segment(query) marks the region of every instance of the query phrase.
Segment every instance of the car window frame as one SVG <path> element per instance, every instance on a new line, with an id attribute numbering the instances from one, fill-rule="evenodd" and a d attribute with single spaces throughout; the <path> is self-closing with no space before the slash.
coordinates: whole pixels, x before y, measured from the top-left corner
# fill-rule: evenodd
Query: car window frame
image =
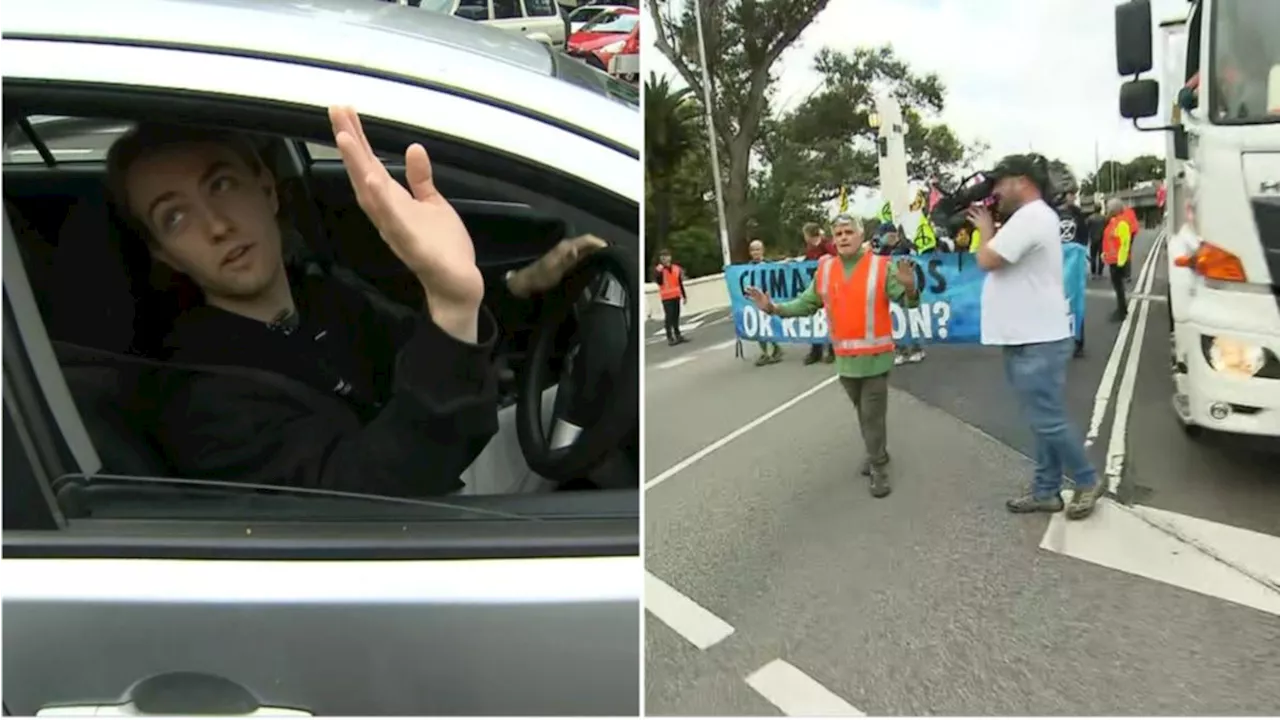
<path id="1" fill-rule="evenodd" d="M 259 527 L 281 526 L 251 539 L 244 538 L 244 522 L 175 523 L 151 521 L 145 524 L 153 533 L 144 544 L 135 536 L 141 523 L 63 519 L 60 528 L 80 527 L 76 532 L 25 531 L 4 533 L 6 556 L 78 556 L 117 553 L 122 557 L 189 556 L 193 540 L 203 534 L 204 552 L 213 557 L 329 557 L 336 552 L 368 557 L 544 557 L 549 555 L 630 555 L 639 553 L 639 492 L 636 488 L 636 516 L 622 521 L 579 518 L 542 522 L 494 520 L 459 523 L 440 522 L 396 523 L 396 530 L 367 523 L 355 523 L 342 538 L 320 536 L 306 523 L 255 523 Z M 300 108 L 281 101 L 250 95 L 230 98 L 211 93 L 206 98 L 192 98 L 193 89 L 116 87 L 99 90 L 107 93 L 150 98 L 151 102 L 174 101 L 232 103 L 245 115 L 276 113 L 276 122 L 290 113 L 307 115 L 313 130 L 287 133 L 291 138 L 324 137 L 313 128 L 327 126 L 327 119 L 317 107 Z M 4 290 L 6 313 L 14 300 L 16 321 L 4 331 L 22 333 L 21 353 L 36 370 L 35 353 L 52 360 L 52 349 L 21 261 L 11 263 L 6 256 Z M 49 419 L 32 412 L 19 412 L 17 418 L 25 427 L 42 428 L 69 443 L 93 447 L 55 359 L 43 372 L 54 379 L 45 385 L 60 385 L 64 401 L 58 404 L 59 389 L 50 395 L 42 385 L 40 395 L 51 406 Z M 386 117 L 367 118 L 366 129 L 373 141 L 383 147 L 393 135 L 401 140 L 409 134 L 430 147 L 428 136 L 434 131 L 419 123 L 407 126 Z M 24 110 L 32 105 L 21 100 L 23 91 L 56 94 L 63 85 L 66 93 L 92 93 L 85 86 L 62 79 L 35 83 L 25 80 L 6 84 L 5 95 L 20 99 L 15 105 Z M 71 462 L 36 458 L 55 477 L 67 472 Z M 16 254 L 16 242 L 5 211 L 5 255 Z M 557 170 L 530 162 L 530 166 L 553 181 Z M 540 195 L 556 207 L 575 208 L 565 200 Z M 77 460 L 81 473 L 94 466 L 94 457 Z M 606 190 L 599 195 L 604 202 L 622 200 Z M 8 381 L 12 364 L 7 351 L 4 371 Z M 559 190 L 582 202 L 570 187 Z M 632 217 L 633 231 L 638 236 L 638 217 Z M 53 513 L 58 507 L 45 487 Z M 499 158 L 499 151 L 491 147 L 483 150 Z M 590 182 L 578 177 L 573 185 Z"/>

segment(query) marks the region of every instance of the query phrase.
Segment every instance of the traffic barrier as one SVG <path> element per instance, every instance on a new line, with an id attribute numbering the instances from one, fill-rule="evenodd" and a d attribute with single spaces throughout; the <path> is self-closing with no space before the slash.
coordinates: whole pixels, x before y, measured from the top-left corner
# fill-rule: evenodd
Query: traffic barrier
<path id="1" fill-rule="evenodd" d="M 685 288 L 688 295 L 688 303 L 682 309 L 682 315 L 688 315 L 730 307 L 730 300 L 723 273 L 685 280 Z M 661 302 L 658 296 L 658 286 L 651 282 L 644 285 L 644 312 L 647 320 L 653 320 L 662 318 Z"/>

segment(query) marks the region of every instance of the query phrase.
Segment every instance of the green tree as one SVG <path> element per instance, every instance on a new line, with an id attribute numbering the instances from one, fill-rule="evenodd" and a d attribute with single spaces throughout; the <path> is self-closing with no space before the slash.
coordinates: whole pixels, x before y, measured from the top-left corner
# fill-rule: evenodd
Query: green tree
<path id="1" fill-rule="evenodd" d="M 678 170 L 694 149 L 697 135 L 696 119 L 700 111 L 688 88 L 673 89 L 668 76 L 658 76 L 652 72 L 645 84 L 644 105 L 645 139 L 645 174 L 647 201 L 655 210 L 651 228 L 649 245 L 660 245 L 666 243 L 672 229 L 672 209 Z"/>
<path id="2" fill-rule="evenodd" d="M 758 173 L 753 197 L 755 212 L 761 223 L 786 237 L 797 233 L 800 225 L 809 220 L 827 218 L 827 204 L 839 197 L 842 185 L 852 195 L 860 188 L 879 187 L 877 131 L 870 123 L 876 97 L 884 93 L 895 98 L 902 107 L 907 129 L 905 138 L 909 179 L 922 182 L 934 177 L 946 188 L 959 181 L 961 172 L 985 148 L 980 145 L 965 146 L 946 125 L 936 121 L 944 106 L 945 88 L 936 74 L 918 75 L 888 47 L 860 48 L 845 54 L 826 49 L 819 52 L 814 63 L 823 80 L 817 90 L 797 108 L 766 124 L 760 155 L 764 169 Z"/>
<path id="3" fill-rule="evenodd" d="M 778 60 L 827 5 L 829 0 L 694 0 L 677 4 L 671 0 L 647 0 L 655 25 L 654 46 L 674 65 L 683 81 L 700 97 L 705 97 L 693 2 L 698 2 L 702 12 L 708 73 L 712 79 L 710 112 L 724 173 L 723 195 L 731 250 L 734 260 L 746 258 L 746 235 L 750 211 L 750 162 L 760 140 L 761 125 L 770 115 L 770 98 L 775 79 L 772 72 Z M 672 10 L 677 6 L 683 7 L 677 17 Z"/>

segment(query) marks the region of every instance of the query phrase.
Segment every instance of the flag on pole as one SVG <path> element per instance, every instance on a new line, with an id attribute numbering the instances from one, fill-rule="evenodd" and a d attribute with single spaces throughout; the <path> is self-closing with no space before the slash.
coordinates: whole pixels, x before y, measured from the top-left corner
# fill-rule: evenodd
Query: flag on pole
<path id="1" fill-rule="evenodd" d="M 848 198 L 847 187 L 842 185 L 840 189 L 840 195 L 839 212 L 842 214 L 848 212 Z"/>
<path id="2" fill-rule="evenodd" d="M 893 215 L 891 206 L 889 202 L 886 200 L 879 212 L 878 219 L 883 223 L 893 223 Z"/>

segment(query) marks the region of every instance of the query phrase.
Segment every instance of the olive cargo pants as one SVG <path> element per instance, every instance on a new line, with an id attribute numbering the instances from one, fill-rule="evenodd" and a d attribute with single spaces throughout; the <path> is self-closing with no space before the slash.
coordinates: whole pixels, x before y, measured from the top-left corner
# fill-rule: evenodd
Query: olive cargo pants
<path id="1" fill-rule="evenodd" d="M 865 445 L 867 462 L 874 468 L 881 468 L 888 463 L 887 442 L 888 373 L 875 376 L 858 378 L 841 376 L 839 381 L 856 408 L 860 431 Z"/>

